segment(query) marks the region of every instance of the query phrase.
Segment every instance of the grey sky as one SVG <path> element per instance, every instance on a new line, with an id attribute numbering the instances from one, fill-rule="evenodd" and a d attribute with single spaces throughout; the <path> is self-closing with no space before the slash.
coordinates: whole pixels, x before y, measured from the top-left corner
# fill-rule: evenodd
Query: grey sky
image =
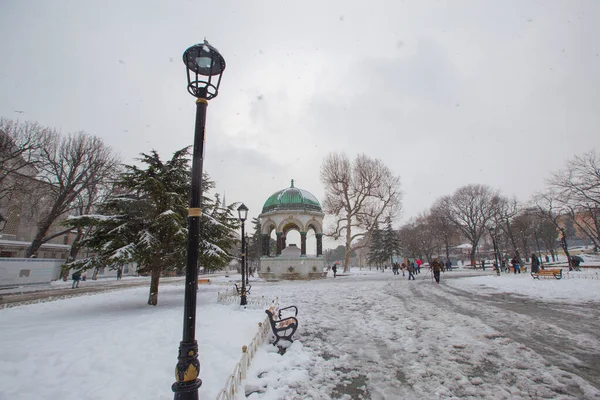
<path id="1" fill-rule="evenodd" d="M 227 202 L 244 201 L 252 214 L 256 217 L 268 195 L 288 185 L 291 178 L 321 199 L 324 192 L 318 177 L 321 160 L 330 151 L 343 151 L 352 157 L 360 152 L 380 158 L 402 178 L 404 194 L 403 221 L 420 213 L 438 197 L 469 183 L 484 183 L 525 200 L 544 185 L 550 171 L 562 167 L 566 159 L 600 144 L 600 1 L 377 1 L 169 1 L 0 1 L 0 116 L 32 120 L 69 132 L 82 130 L 100 136 L 130 164 L 137 153 L 155 148 L 164 158 L 193 140 L 195 100 L 187 93 L 182 51 L 206 38 L 222 52 L 227 64 L 219 96 L 208 107 L 205 169 L 217 182 L 219 193 L 226 192 Z"/>

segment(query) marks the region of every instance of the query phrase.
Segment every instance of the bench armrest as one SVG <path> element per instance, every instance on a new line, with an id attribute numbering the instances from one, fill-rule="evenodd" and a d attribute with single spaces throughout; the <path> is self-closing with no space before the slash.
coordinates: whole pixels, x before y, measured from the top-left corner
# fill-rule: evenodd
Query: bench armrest
<path id="1" fill-rule="evenodd" d="M 298 308 L 295 306 L 288 306 L 290 307 L 280 308 L 279 311 L 279 317 L 281 320 L 282 311 L 285 310 L 291 309 L 293 308 L 295 310 L 294 317 L 297 316 L 298 312 Z"/>

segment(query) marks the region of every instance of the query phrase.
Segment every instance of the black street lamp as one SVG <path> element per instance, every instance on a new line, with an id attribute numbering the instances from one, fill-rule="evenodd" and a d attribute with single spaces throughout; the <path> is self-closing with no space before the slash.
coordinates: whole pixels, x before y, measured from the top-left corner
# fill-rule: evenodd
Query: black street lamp
<path id="1" fill-rule="evenodd" d="M 246 256 L 245 235 L 244 231 L 245 227 L 245 221 L 247 218 L 248 208 L 242 203 L 237 209 L 240 221 L 241 221 L 241 271 L 242 275 L 241 298 L 240 305 L 243 306 L 247 305 L 246 288 L 245 272 L 246 268 Z"/>
<path id="2" fill-rule="evenodd" d="M 494 227 L 490 227 L 489 230 L 490 235 L 492 239 L 494 251 L 495 262 L 497 274 L 500 275 L 500 266 L 499 262 L 500 261 L 501 264 L 501 257 L 499 261 L 497 243 L 495 239 L 494 232 L 495 231 Z"/>
<path id="3" fill-rule="evenodd" d="M 246 256 L 245 262 L 246 272 L 246 285 L 249 285 L 249 274 L 250 276 L 249 259 L 250 258 L 247 253 Z M 247 233 L 246 232 L 245 239 L 245 243 L 246 249 L 249 247 L 250 243 L 249 238 Z M 248 253 L 248 251 L 245 252 Z"/>
<path id="4" fill-rule="evenodd" d="M 198 272 L 199 233 L 201 212 L 202 182 L 206 112 L 208 100 L 217 96 L 218 89 L 225 66 L 225 61 L 218 51 L 205 40 L 204 43 L 194 45 L 186 50 L 183 55 L 183 61 L 186 66 L 188 81 L 188 92 L 197 98 L 196 103 L 196 115 L 194 141 L 192 160 L 192 174 L 190 204 L 188 211 L 188 237 L 183 326 L 183 338 L 180 342 L 178 360 L 175 371 L 176 381 L 172 386 L 175 400 L 198 400 L 198 390 L 203 382 L 198 378 L 200 367 L 198 356 L 198 345 L 195 338 L 196 316 L 196 299 Z"/>
<path id="5" fill-rule="evenodd" d="M 0 215 L 0 232 L 2 232 L 6 226 L 7 222 L 7 221 L 3 215 L 1 213 Z"/>

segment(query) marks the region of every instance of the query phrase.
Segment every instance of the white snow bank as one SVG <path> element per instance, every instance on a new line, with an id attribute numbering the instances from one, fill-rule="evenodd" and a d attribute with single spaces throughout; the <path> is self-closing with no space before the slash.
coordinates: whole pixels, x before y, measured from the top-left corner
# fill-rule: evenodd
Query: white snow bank
<path id="1" fill-rule="evenodd" d="M 565 278 L 559 280 L 551 278 L 542 278 L 538 280 L 533 279 L 529 273 L 516 274 L 503 274 L 499 276 L 483 276 L 458 279 L 449 279 L 445 282 L 450 286 L 470 291 L 493 293 L 512 293 L 546 301 L 560 301 L 579 302 L 600 301 L 600 282 L 596 273 L 588 271 L 567 273 L 564 269 Z"/>
<path id="2" fill-rule="evenodd" d="M 160 399 L 173 398 L 169 388 L 175 380 L 174 373 L 182 331 L 184 285 L 165 285 L 160 287 L 159 307 L 146 306 L 148 287 L 74 298 L 60 301 L 0 310 L 0 399 L 20 400 L 33 399 Z M 264 311 L 245 309 L 216 303 L 218 286 L 201 286 L 198 296 L 197 329 L 201 367 L 200 376 L 203 382 L 200 392 L 201 399 L 214 399 L 241 356 L 241 346 L 249 344 L 257 331 L 257 324 L 264 319 Z"/>

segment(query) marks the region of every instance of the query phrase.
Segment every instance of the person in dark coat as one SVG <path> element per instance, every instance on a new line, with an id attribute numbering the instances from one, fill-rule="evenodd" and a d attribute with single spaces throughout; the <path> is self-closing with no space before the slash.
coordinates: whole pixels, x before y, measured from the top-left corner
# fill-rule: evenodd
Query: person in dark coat
<path id="1" fill-rule="evenodd" d="M 511 259 L 511 263 L 514 269 L 514 274 L 521 273 L 520 269 L 520 265 L 519 258 L 516 256 Z"/>
<path id="2" fill-rule="evenodd" d="M 334 278 L 336 277 L 337 269 L 337 265 L 335 264 L 332 266 L 332 270 L 334 274 Z"/>
<path id="3" fill-rule="evenodd" d="M 79 282 L 81 278 L 81 271 L 77 271 L 72 274 L 73 285 L 72 283 L 72 288 L 75 288 L 79 286 Z"/>
<path id="4" fill-rule="evenodd" d="M 410 262 L 407 268 L 409 274 L 408 279 L 409 280 L 415 280 L 414 273 L 415 273 L 415 269 L 413 265 Z"/>
<path id="5" fill-rule="evenodd" d="M 444 268 L 443 263 L 439 262 L 438 258 L 434 258 L 434 260 L 431 264 L 431 266 L 436 283 L 440 284 L 440 271 L 444 272 Z"/>
<path id="6" fill-rule="evenodd" d="M 445 264 L 446 270 L 447 270 L 451 271 L 452 269 L 452 264 L 450 260 L 448 259 Z"/>
<path id="7" fill-rule="evenodd" d="M 531 256 L 531 271 L 532 273 L 536 273 L 539 271 L 540 265 L 540 261 L 536 254 L 534 252 Z"/>
<path id="8" fill-rule="evenodd" d="M 116 279 L 119 280 L 121 279 L 122 275 L 122 270 L 120 267 L 117 271 Z"/>

